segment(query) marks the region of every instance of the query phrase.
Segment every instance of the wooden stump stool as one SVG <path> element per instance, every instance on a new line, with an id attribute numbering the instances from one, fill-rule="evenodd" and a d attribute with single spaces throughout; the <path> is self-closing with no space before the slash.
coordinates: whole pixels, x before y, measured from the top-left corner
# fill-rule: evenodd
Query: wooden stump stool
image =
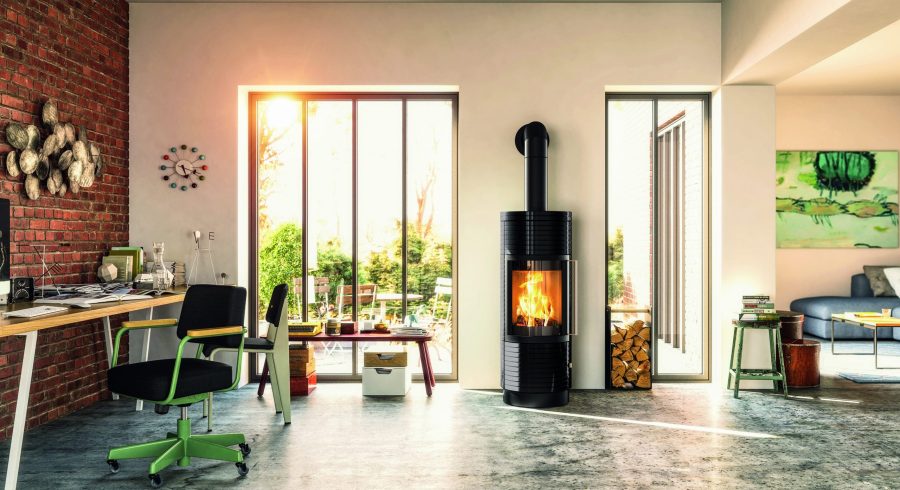
<path id="1" fill-rule="evenodd" d="M 790 388 L 806 388 L 819 386 L 820 382 L 819 360 L 820 342 L 813 340 L 796 339 L 783 342 L 784 361 L 787 383 Z"/>

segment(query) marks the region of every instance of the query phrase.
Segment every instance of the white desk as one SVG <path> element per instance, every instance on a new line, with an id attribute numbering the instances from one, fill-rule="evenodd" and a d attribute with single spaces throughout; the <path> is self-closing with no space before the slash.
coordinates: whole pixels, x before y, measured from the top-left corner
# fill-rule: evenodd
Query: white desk
<path id="1" fill-rule="evenodd" d="M 16 404 L 12 436 L 5 485 L 5 490 L 12 490 L 16 488 L 25 428 L 27 420 L 27 412 L 37 341 L 38 332 L 45 329 L 61 327 L 91 320 L 102 319 L 103 323 L 108 363 L 112 363 L 113 341 L 109 316 L 147 309 L 152 319 L 153 307 L 183 302 L 184 294 L 171 294 L 149 299 L 97 304 L 88 309 L 72 309 L 56 314 L 27 319 L 4 318 L 0 319 L 0 338 L 15 335 L 25 335 L 25 346 Z M 149 353 L 149 335 L 144 334 L 142 347 L 141 360 L 146 361 Z M 5 312 L 32 307 L 32 303 L 16 303 L 0 309 Z M 142 402 L 138 400 L 136 410 L 142 410 Z"/>

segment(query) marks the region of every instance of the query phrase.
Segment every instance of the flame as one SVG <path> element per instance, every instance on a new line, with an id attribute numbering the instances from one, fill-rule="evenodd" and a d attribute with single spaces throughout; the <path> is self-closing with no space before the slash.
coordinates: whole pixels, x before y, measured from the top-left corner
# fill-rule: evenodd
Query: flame
<path id="1" fill-rule="evenodd" d="M 544 274 L 541 272 L 529 271 L 526 275 L 525 281 L 518 285 L 520 289 L 516 314 L 517 318 L 524 319 L 524 326 L 545 326 L 549 324 L 551 319 L 555 319 L 555 311 L 550 297 L 544 294 Z"/>

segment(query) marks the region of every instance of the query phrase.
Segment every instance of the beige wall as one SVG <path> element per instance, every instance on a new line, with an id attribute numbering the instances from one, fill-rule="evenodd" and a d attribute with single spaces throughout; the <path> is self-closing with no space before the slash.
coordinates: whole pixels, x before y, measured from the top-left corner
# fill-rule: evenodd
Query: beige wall
<path id="1" fill-rule="evenodd" d="M 776 122 L 777 134 L 776 141 L 778 149 L 791 149 L 900 150 L 900 96 L 778 96 L 777 101 Z M 900 264 L 900 251 L 894 249 L 778 249 L 777 254 L 777 308 L 787 308 L 792 300 L 804 297 L 824 295 L 850 295 L 850 275 L 861 272 L 863 265 Z"/>
<path id="2" fill-rule="evenodd" d="M 712 235 L 712 316 L 711 329 L 713 380 L 724 386 L 732 338 L 731 321 L 740 309 L 742 295 L 763 293 L 776 297 L 775 254 L 775 201 L 774 178 L 775 130 L 772 123 L 775 117 L 775 89 L 771 86 L 746 86 L 728 85 L 721 88 L 713 98 L 713 144 L 711 209 Z M 769 353 L 765 331 L 747 332 L 744 345 L 743 368 L 768 367 Z M 741 383 L 748 388 L 765 386 L 762 381 Z"/>
<path id="3" fill-rule="evenodd" d="M 239 269 L 239 137 L 239 85 L 352 85 L 447 84 L 459 86 L 458 251 L 459 378 L 464 387 L 499 387 L 499 211 L 523 208 L 523 161 L 513 146 L 513 134 L 521 124 L 537 119 L 546 123 L 552 135 L 549 200 L 551 208 L 573 210 L 575 218 L 575 255 L 580 261 L 580 334 L 575 343 L 575 387 L 602 387 L 602 327 L 604 315 L 604 87 L 608 85 L 717 85 L 720 77 L 720 9 L 718 4 L 304 4 L 131 4 L 131 200 L 142 205 L 132 207 L 131 238 L 137 245 L 165 239 L 173 257 L 188 256 L 190 229 L 215 230 L 217 266 L 233 276 Z M 175 192 L 164 189 L 156 166 L 161 152 L 178 141 L 199 146 L 209 156 L 210 177 L 197 191 Z M 679 36 L 671 37 L 671 26 L 678 24 Z"/>

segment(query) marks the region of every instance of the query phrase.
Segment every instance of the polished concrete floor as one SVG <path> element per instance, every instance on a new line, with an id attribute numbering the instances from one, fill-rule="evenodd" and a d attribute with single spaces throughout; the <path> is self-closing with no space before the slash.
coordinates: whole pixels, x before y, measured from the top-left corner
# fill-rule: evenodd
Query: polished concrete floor
<path id="1" fill-rule="evenodd" d="M 762 488 L 898 488 L 900 480 L 900 385 L 859 385 L 840 379 L 827 378 L 820 389 L 797 391 L 789 400 L 763 391 L 742 393 L 741 400 L 702 384 L 656 385 L 651 392 L 575 392 L 569 406 L 551 410 L 519 410 L 506 406 L 496 391 L 463 391 L 454 384 L 439 384 L 432 399 L 426 398 L 421 384 L 414 384 L 408 397 L 384 399 L 362 398 L 359 384 L 324 384 L 309 397 L 293 399 L 294 423 L 285 427 L 273 411 L 270 392 L 260 401 L 252 385 L 217 398 L 216 430 L 244 432 L 252 446 L 249 476 L 240 479 L 233 464 L 196 460 L 190 468 L 170 468 L 163 472 L 166 488 L 522 488 Z M 174 428 L 177 409 L 162 417 L 151 410 L 135 413 L 133 401 L 107 401 L 27 432 L 19 488 L 148 488 L 146 460 L 123 461 L 120 473 L 110 474 L 104 461 L 108 447 L 153 439 Z M 191 409 L 196 430 L 205 431 L 205 421 L 199 418 L 199 406 Z M 5 473 L 8 445 L 0 445 L 0 477 Z"/>

